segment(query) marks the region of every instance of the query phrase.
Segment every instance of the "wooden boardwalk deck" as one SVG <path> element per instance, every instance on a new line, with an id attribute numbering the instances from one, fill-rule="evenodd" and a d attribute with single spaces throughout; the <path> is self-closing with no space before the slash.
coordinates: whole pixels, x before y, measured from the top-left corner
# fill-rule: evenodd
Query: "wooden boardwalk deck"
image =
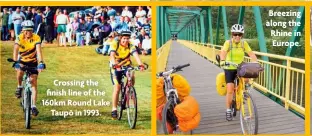
<path id="1" fill-rule="evenodd" d="M 217 74 L 222 71 L 222 70 L 202 57 L 186 47 L 174 41 L 172 44 L 171 50 L 169 55 L 167 67 L 168 69 L 181 64 L 190 63 L 191 65 L 179 73 L 186 77 L 190 84 L 192 88 L 191 95 L 195 97 L 198 101 L 200 105 L 201 119 L 200 124 L 198 128 L 194 130 L 194 134 L 241 134 L 240 122 L 239 121 L 239 115 L 234 120 L 229 122 L 225 120 L 225 98 L 218 95 L 215 88 L 215 79 Z M 304 134 L 304 119 L 297 116 L 289 111 L 286 110 L 281 106 L 260 93 L 256 91 L 252 91 L 252 96 L 255 101 L 257 106 L 259 122 L 258 134 Z M 162 128 L 159 126 L 157 130 L 158 134 L 162 134 Z"/>

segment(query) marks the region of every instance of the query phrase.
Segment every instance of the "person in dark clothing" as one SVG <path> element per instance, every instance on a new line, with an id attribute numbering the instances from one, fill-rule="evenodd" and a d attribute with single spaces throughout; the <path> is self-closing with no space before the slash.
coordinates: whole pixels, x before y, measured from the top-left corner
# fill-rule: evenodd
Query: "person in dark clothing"
<path id="1" fill-rule="evenodd" d="M 139 48 L 142 48 L 142 43 L 145 37 L 146 33 L 144 29 L 140 29 L 142 30 L 139 32 L 141 32 L 139 36 L 138 35 L 138 39 L 140 40 Z"/>
<path id="2" fill-rule="evenodd" d="M 4 41 L 8 40 L 8 36 L 7 38 L 8 34 L 8 27 L 9 13 L 7 12 L 7 8 L 4 8 L 3 10 L 3 14 L 1 18 L 2 18 L 2 23 L 1 36 L 1 40 L 5 40 Z"/>
<path id="3" fill-rule="evenodd" d="M 112 31 L 112 28 L 110 24 L 106 22 L 108 21 L 103 18 L 101 18 L 102 22 L 102 23 L 99 27 L 99 36 L 100 42 L 99 40 L 99 45 L 103 45 L 103 39 L 107 37 Z"/>
<path id="4" fill-rule="evenodd" d="M 33 23 L 37 14 L 36 12 L 36 8 L 32 8 L 32 19 Z"/>
<path id="5" fill-rule="evenodd" d="M 38 30 L 38 33 L 36 33 L 40 36 L 41 42 L 42 42 L 44 38 L 44 28 L 43 30 L 44 26 L 43 21 L 42 14 L 40 10 L 38 10 L 36 15 L 34 19 L 34 30 L 35 34 Z"/>
<path id="6" fill-rule="evenodd" d="M 26 14 L 26 20 L 32 20 L 33 16 L 33 14 L 31 10 L 31 6 L 30 8 L 29 6 Z"/>
<path id="7" fill-rule="evenodd" d="M 47 42 L 47 43 L 51 43 L 52 45 L 53 39 L 53 35 L 54 31 L 53 29 L 54 25 L 53 18 L 54 20 L 54 15 L 50 8 L 50 7 L 47 6 L 46 9 L 46 15 L 44 16 L 45 22 L 45 38 Z"/>

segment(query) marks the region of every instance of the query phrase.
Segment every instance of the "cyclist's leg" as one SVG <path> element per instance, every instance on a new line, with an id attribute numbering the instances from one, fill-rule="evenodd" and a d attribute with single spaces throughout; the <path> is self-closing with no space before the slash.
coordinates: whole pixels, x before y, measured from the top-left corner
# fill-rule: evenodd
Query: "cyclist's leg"
<path id="1" fill-rule="evenodd" d="M 23 89 L 22 83 L 22 79 L 24 74 L 24 71 L 20 70 L 17 70 L 17 79 L 18 83 L 17 88 L 15 94 L 16 97 L 19 98 L 21 97 L 21 93 Z"/>
<path id="2" fill-rule="evenodd" d="M 226 109 L 227 107 L 226 114 L 226 118 L 227 120 L 231 120 L 232 117 L 231 110 L 230 108 L 232 103 L 234 90 L 234 80 L 236 76 L 236 69 L 235 71 L 233 70 L 223 70 L 225 71 L 225 75 L 227 86 L 226 104 Z"/>
<path id="3" fill-rule="evenodd" d="M 30 80 L 31 84 L 32 96 L 32 104 L 31 102 L 32 114 L 35 116 L 37 116 L 39 113 L 38 109 L 36 108 L 37 94 L 38 90 L 37 87 L 38 71 L 36 70 L 32 71 L 31 70 Z"/>
<path id="4" fill-rule="evenodd" d="M 113 88 L 112 103 L 112 116 L 113 118 L 117 118 L 117 110 L 118 98 L 121 87 L 120 83 L 118 81 L 118 77 L 120 72 L 116 72 L 116 71 L 112 69 L 110 70 L 112 83 L 114 87 Z"/>

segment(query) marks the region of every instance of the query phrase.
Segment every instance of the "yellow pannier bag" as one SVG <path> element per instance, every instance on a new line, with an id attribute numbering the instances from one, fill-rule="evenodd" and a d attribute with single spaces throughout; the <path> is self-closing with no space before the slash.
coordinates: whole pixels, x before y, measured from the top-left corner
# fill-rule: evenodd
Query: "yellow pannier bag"
<path id="1" fill-rule="evenodd" d="M 157 78 L 156 81 L 156 87 L 157 107 L 159 107 L 159 106 L 164 104 L 166 101 L 166 99 L 164 91 L 164 79 L 162 78 Z"/>
<path id="2" fill-rule="evenodd" d="M 226 73 L 222 72 L 218 74 L 216 78 L 216 85 L 217 93 L 221 96 L 225 96 L 227 92 L 226 89 L 226 85 L 225 74 Z"/>
<path id="3" fill-rule="evenodd" d="M 182 75 L 178 74 L 173 74 L 171 75 L 172 83 L 174 88 L 177 89 L 178 93 L 178 96 L 181 101 L 185 98 L 183 97 L 189 96 L 190 94 L 191 88 L 188 82 Z"/>

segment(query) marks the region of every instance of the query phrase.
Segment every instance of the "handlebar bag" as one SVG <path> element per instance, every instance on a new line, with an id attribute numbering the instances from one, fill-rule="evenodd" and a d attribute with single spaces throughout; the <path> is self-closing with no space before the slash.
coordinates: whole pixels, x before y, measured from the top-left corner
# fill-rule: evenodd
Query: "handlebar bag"
<path id="1" fill-rule="evenodd" d="M 171 74 L 171 78 L 172 82 L 174 88 L 177 89 L 179 99 L 182 101 L 183 101 L 184 97 L 189 96 L 190 94 L 191 88 L 188 82 L 182 75 L 178 74 Z"/>
<path id="2" fill-rule="evenodd" d="M 196 128 L 197 127 L 198 127 L 200 120 L 201 117 L 200 116 L 199 105 L 195 98 L 191 96 L 186 96 L 183 101 L 179 104 L 175 106 L 174 111 L 175 114 L 178 120 L 179 128 L 182 132 L 186 132 Z"/>
<path id="3" fill-rule="evenodd" d="M 166 98 L 164 92 L 164 79 L 162 78 L 157 78 L 156 81 L 156 91 L 157 103 L 157 107 L 158 107 L 166 102 Z"/>
<path id="4" fill-rule="evenodd" d="M 260 64 L 256 63 L 243 63 L 237 68 L 237 72 L 238 76 L 246 78 L 258 78 L 259 74 L 259 72 L 263 71 L 263 69 Z"/>

